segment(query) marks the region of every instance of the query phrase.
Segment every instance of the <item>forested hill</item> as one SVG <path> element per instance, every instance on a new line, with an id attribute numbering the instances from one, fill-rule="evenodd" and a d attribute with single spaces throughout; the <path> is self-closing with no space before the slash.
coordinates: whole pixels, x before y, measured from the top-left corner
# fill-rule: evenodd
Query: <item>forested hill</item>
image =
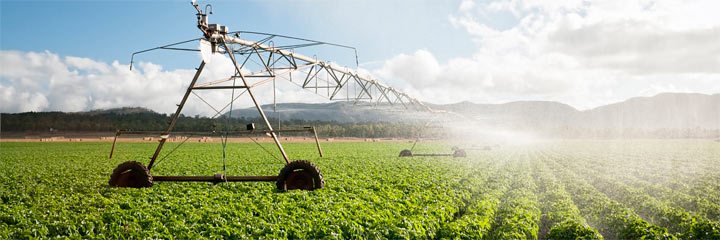
<path id="1" fill-rule="evenodd" d="M 161 131 L 167 129 L 168 124 L 171 119 L 171 115 L 157 113 L 144 108 L 120 108 L 114 109 L 72 113 L 56 112 L 32 112 L 11 114 L 1 113 L 0 131 L 5 132 L 51 133 L 74 132 L 112 132 L 118 129 L 138 131 Z M 289 128 L 312 125 L 317 127 L 319 134 L 326 137 L 358 137 L 379 138 L 383 137 L 398 138 L 402 137 L 409 138 L 418 136 L 424 127 L 419 125 L 402 123 L 367 122 L 355 123 L 341 123 L 330 121 L 322 121 L 298 120 L 281 121 L 281 128 Z M 173 131 L 182 132 L 203 132 L 222 131 L 226 129 L 231 130 L 244 130 L 247 123 L 255 123 L 258 129 L 263 129 L 262 120 L 258 118 L 212 119 L 205 117 L 192 117 L 181 115 L 176 124 Z M 440 136 L 428 132 L 422 132 L 423 136 L 429 137 Z M 277 119 L 271 118 L 271 122 L 276 123 Z"/>
<path id="2" fill-rule="evenodd" d="M 4 131 L 30 131 L 34 132 L 53 131 L 114 131 L 118 129 L 147 130 L 158 130 L 167 127 L 167 123 L 170 119 L 168 115 L 158 113 L 142 108 L 117 108 L 119 109 L 99 110 L 87 112 L 68 113 L 60 112 L 31 112 L 12 114 L 7 114 L 3 113 L 0 128 Z M 177 126 L 184 129 L 193 129 L 193 124 L 188 125 L 189 121 L 183 121 L 185 124 Z"/>

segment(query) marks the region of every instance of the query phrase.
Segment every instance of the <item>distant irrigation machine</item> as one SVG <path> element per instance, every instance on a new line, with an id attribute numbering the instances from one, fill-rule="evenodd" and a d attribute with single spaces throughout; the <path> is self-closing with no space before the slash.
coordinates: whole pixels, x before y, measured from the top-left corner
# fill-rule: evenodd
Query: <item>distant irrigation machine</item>
<path id="1" fill-rule="evenodd" d="M 295 53 L 295 49 L 321 45 L 355 49 L 347 46 L 275 34 L 243 31 L 230 32 L 227 27 L 216 24 L 208 24 L 208 15 L 212 13 L 212 6 L 207 4 L 204 11 L 193 1 L 192 5 L 197 12 L 197 26 L 202 33 L 203 37 L 162 46 L 132 53 L 130 67 L 131 71 L 135 55 L 154 50 L 166 50 L 199 52 L 203 59 L 196 71 L 165 131 L 159 132 L 146 132 L 118 131 L 111 149 L 110 158 L 115 150 L 116 139 L 122 134 L 160 134 L 159 143 L 147 166 L 137 161 L 128 161 L 121 164 L 114 169 L 110 177 L 109 184 L 116 187 L 151 187 L 156 181 L 226 182 L 259 181 L 275 182 L 278 189 L 282 191 L 295 189 L 312 190 L 324 187 L 323 177 L 318 167 L 309 161 L 301 160 L 291 161 L 276 133 L 287 131 L 308 131 L 313 133 L 321 158 L 322 154 L 314 126 L 297 129 L 274 129 L 260 105 L 252 88 L 272 82 L 274 88 L 276 79 L 283 79 L 331 100 L 351 101 L 357 105 L 381 108 L 400 108 L 404 110 L 433 111 L 420 101 L 400 91 L 371 78 L 332 63 L 319 61 L 315 58 Z M 212 176 L 152 176 L 150 172 L 171 134 L 200 135 L 208 133 L 175 133 L 173 129 L 190 95 L 194 95 L 216 112 L 215 118 L 227 110 L 231 118 L 233 102 L 246 93 L 249 97 L 263 120 L 266 130 L 256 130 L 253 125 L 248 125 L 247 131 L 226 131 L 209 133 L 219 135 L 223 143 L 223 167 L 225 163 L 225 148 L 229 136 L 262 132 L 270 136 L 286 163 L 277 176 L 227 176 L 223 173 Z M 198 80 L 207 63 L 212 59 L 213 54 L 226 54 L 232 63 L 234 73 L 227 78 L 201 83 Z M 203 99 L 196 91 L 230 91 L 231 95 L 228 104 L 219 109 Z M 200 47 L 187 47 L 187 44 L 199 43 Z M 355 63 L 357 64 L 357 54 L 355 50 Z M 275 42 L 286 42 L 277 46 Z M 253 41 L 246 38 L 258 38 Z M 174 149 L 164 156 L 172 153 Z"/>
<path id="2" fill-rule="evenodd" d="M 421 140 L 419 135 L 413 142 L 413 146 L 409 149 L 404 149 L 400 151 L 398 157 L 457 157 L 466 157 L 467 155 L 466 151 L 456 146 L 451 147 L 452 153 L 419 153 L 413 152 L 418 144 Z M 427 121 L 425 125 L 425 129 L 431 128 L 433 127 L 429 127 L 434 123 L 440 122 L 436 119 L 431 121 Z M 433 128 L 438 128 L 437 126 Z"/>
<path id="3" fill-rule="evenodd" d="M 436 157 L 445 157 L 449 156 L 454 157 L 466 157 L 467 155 L 466 151 L 457 147 L 453 147 L 450 149 L 454 152 L 450 153 L 413 153 L 412 151 L 417 142 L 413 143 L 413 148 L 409 149 L 405 149 L 403 150 L 399 153 L 399 157 L 419 157 L 423 156 Z"/>

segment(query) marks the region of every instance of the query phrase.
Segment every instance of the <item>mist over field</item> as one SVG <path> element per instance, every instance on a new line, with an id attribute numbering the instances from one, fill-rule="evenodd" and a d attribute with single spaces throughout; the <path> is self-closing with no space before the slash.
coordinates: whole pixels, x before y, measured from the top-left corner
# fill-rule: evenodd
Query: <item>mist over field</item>
<path id="1" fill-rule="evenodd" d="M 430 105 L 439 112 L 432 114 L 417 112 L 407 112 L 357 107 L 355 104 L 342 102 L 327 104 L 296 104 L 290 103 L 262 106 L 272 116 L 287 120 L 293 119 L 347 122 L 404 122 L 430 126 L 447 128 L 452 137 L 460 137 L 490 140 L 501 135 L 513 135 L 522 134 L 539 138 L 711 138 L 720 137 L 720 94 L 664 93 L 653 96 L 633 98 L 620 102 L 585 110 L 578 110 L 564 103 L 545 101 L 522 101 L 499 104 L 479 104 L 468 102 L 442 105 L 436 104 Z M 234 110 L 233 117 L 258 117 L 256 108 Z"/>

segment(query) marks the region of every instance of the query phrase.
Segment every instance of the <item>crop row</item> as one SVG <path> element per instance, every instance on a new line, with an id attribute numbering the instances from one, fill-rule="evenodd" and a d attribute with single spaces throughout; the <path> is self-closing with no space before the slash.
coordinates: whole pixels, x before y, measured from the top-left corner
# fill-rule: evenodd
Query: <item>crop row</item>
<path id="1" fill-rule="evenodd" d="M 605 173 L 596 168 L 592 161 L 562 161 L 570 158 L 559 158 L 562 164 L 570 167 L 576 172 L 580 173 L 587 181 L 592 182 L 594 187 L 611 198 L 633 209 L 644 219 L 651 223 L 664 227 L 681 239 L 695 239 L 720 238 L 720 225 L 713 223 L 702 218 L 697 218 L 686 212 L 684 209 L 676 207 L 669 207 L 664 203 L 659 201 L 640 190 L 630 188 L 614 179 L 607 177 Z"/>
<path id="2" fill-rule="evenodd" d="M 611 179 L 626 185 L 637 188 L 642 194 L 646 194 L 652 197 L 662 201 L 666 204 L 684 209 L 691 213 L 699 215 L 701 219 L 704 218 L 716 221 L 720 219 L 720 201 L 716 201 L 717 196 L 720 192 L 710 188 L 708 183 L 699 182 L 688 191 L 698 191 L 695 189 L 702 189 L 703 194 L 698 194 L 690 195 L 682 191 L 678 191 L 658 184 L 654 184 L 643 179 L 636 177 L 635 172 L 624 168 L 617 168 Z M 588 169 L 593 169 L 607 177 L 607 172 L 600 172 L 607 169 L 597 168 L 595 161 L 584 162 L 584 167 Z M 651 177 L 658 177 L 665 174 L 656 171 Z"/>
<path id="3" fill-rule="evenodd" d="M 698 161 L 702 163 L 707 156 L 686 149 L 686 148 L 698 150 L 696 146 L 687 146 L 683 145 L 682 148 L 665 148 L 664 151 L 675 150 L 667 154 L 678 159 L 678 153 L 688 154 L 679 165 L 678 160 L 673 163 L 665 163 L 657 161 L 651 161 L 655 154 L 649 154 L 641 161 L 632 160 L 632 156 L 624 156 L 625 152 L 600 154 L 592 151 L 587 151 L 583 154 L 570 154 L 567 159 L 582 159 L 582 161 L 574 161 L 572 163 L 583 164 L 584 168 L 591 168 L 600 172 L 604 175 L 630 186 L 641 188 L 643 192 L 672 206 L 680 207 L 692 213 L 696 213 L 701 217 L 716 221 L 720 220 L 720 174 L 711 170 L 695 167 Z M 691 169 L 687 175 L 682 178 L 673 178 L 678 173 L 666 169 L 668 164 L 675 168 L 682 168 Z M 657 179 L 663 179 L 660 181 L 668 184 L 659 184 Z M 570 151 L 563 151 L 567 153 L 573 153 Z M 609 165 L 614 167 L 603 166 Z"/>
<path id="4" fill-rule="evenodd" d="M 571 158 L 579 158 L 583 160 L 592 162 L 607 171 L 624 171 L 644 180 L 668 187 L 674 190 L 704 198 L 720 196 L 720 194 L 704 194 L 707 190 L 720 191 L 720 167 L 715 156 L 720 155 L 720 151 L 715 143 L 704 141 L 679 141 L 641 142 L 629 144 L 625 141 L 615 142 L 610 141 L 590 145 L 582 143 L 583 151 L 572 151 L 577 146 L 569 145 L 563 146 L 558 152 L 569 153 Z"/>
<path id="5" fill-rule="evenodd" d="M 667 187 L 655 185 L 644 180 L 637 179 L 629 175 L 618 177 L 619 180 L 628 185 L 642 190 L 642 191 L 659 200 L 674 206 L 681 207 L 689 212 L 713 221 L 720 221 L 720 204 L 695 196 L 691 196 L 687 194 L 673 190 Z"/>
<path id="6" fill-rule="evenodd" d="M 646 189 L 654 189 L 645 192 L 659 199 L 670 202 L 674 206 L 678 206 L 712 220 L 717 221 L 720 198 L 720 174 L 712 169 L 717 169 L 717 162 L 713 163 L 713 153 L 720 154 L 717 144 L 691 141 L 690 143 L 683 141 L 672 145 L 668 145 L 663 142 L 642 142 L 620 146 L 611 141 L 600 144 L 591 144 L 583 143 L 583 151 L 573 151 L 577 146 L 570 144 L 559 144 L 551 147 L 553 153 L 566 154 L 568 159 L 574 159 L 578 162 L 583 163 L 630 185 L 636 185 L 646 183 L 642 187 Z M 670 191 L 657 191 L 664 189 Z"/>
<path id="7" fill-rule="evenodd" d="M 530 170 L 527 165 L 530 159 L 526 159 L 526 154 L 522 154 L 513 156 L 507 160 L 507 168 L 511 173 L 508 190 L 501 199 L 501 203 L 494 223 L 492 232 L 488 237 L 491 239 L 534 239 L 538 238 L 539 222 L 540 211 L 536 194 L 537 188 L 530 174 Z"/>
<path id="8" fill-rule="evenodd" d="M 541 201 L 541 213 L 539 239 L 602 239 L 599 233 L 595 230 L 589 227 L 581 215 L 578 209 L 565 189 L 564 185 L 556 179 L 554 175 L 542 161 L 533 161 L 532 167 L 534 168 L 534 176 L 538 185 L 538 189 L 541 194 L 540 203 Z M 538 155 L 533 157 L 537 159 Z"/>
<path id="9" fill-rule="evenodd" d="M 453 219 L 444 225 L 438 235 L 439 239 L 481 239 L 487 236 L 491 229 L 498 206 L 500 202 L 500 197 L 506 191 L 507 185 L 507 181 L 510 176 L 502 165 L 494 164 L 490 164 L 482 168 L 476 168 L 476 171 L 462 180 L 459 189 L 466 189 L 466 194 L 463 199 L 463 204 L 458 212 Z"/>
<path id="10" fill-rule="evenodd" d="M 606 238 L 631 239 L 673 239 L 674 237 L 667 232 L 667 229 L 649 223 L 627 208 L 598 191 L 591 185 L 574 173 L 565 168 L 564 165 L 557 163 L 555 159 L 558 156 L 547 156 L 542 159 L 552 171 L 556 172 L 571 194 L 573 201 L 578 207 L 583 216 L 591 226 L 595 228 Z"/>

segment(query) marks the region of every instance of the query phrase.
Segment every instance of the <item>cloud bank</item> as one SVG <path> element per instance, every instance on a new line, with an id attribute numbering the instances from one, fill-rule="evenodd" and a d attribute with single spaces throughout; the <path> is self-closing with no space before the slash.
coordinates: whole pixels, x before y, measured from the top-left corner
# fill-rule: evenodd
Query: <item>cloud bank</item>
<path id="1" fill-rule="evenodd" d="M 390 59 L 375 73 L 386 79 L 395 79 L 405 83 L 405 89 L 427 101 L 446 103 L 467 100 L 477 102 L 503 102 L 517 100 L 551 100 L 560 101 L 584 109 L 641 95 L 645 96 L 667 91 L 713 93 L 720 91 L 720 19 L 712 10 L 720 8 L 718 1 L 656 1 L 652 0 L 632 1 L 557 1 L 507 0 L 482 3 L 465 0 L 459 5 L 457 13 L 447 17 L 453 26 L 467 32 L 476 44 L 470 57 L 456 58 L 440 63 L 428 50 L 419 50 L 411 54 L 401 54 Z M 490 27 L 491 17 L 499 14 L 511 14 L 515 20 L 508 28 Z"/>
<path id="2" fill-rule="evenodd" d="M 134 106 L 145 107 L 161 113 L 174 113 L 194 74 L 195 69 L 185 69 L 165 70 L 159 65 L 146 62 L 137 63 L 131 72 L 128 65 L 120 64 L 116 61 L 110 64 L 89 59 L 69 56 L 62 57 L 50 52 L 39 52 L 0 51 L 0 110 L 7 113 L 35 111 L 62 111 L 71 112 Z M 191 115 L 213 116 L 216 112 L 212 109 L 221 110 L 231 99 L 231 91 L 195 91 L 202 99 L 191 94 L 182 114 Z M 207 64 L 197 83 L 202 83 L 225 78 L 231 75 L 233 71 L 232 64 L 226 56 L 214 55 L 211 64 Z M 278 102 L 317 102 L 323 99 L 287 83 L 279 79 L 277 91 Z M 272 104 L 272 84 L 266 84 L 255 89 L 261 104 Z M 249 107 L 252 103 L 246 93 L 234 103 L 234 108 Z M 214 107 L 209 107 L 203 100 Z M 236 96 L 242 91 L 236 91 Z"/>

